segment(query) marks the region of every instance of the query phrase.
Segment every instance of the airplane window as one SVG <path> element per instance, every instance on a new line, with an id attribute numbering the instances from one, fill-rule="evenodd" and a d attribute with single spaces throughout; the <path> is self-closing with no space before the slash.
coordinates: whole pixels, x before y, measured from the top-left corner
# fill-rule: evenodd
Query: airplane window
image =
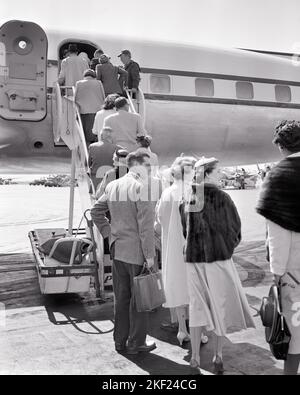
<path id="1" fill-rule="evenodd" d="M 27 43 L 25 41 L 21 40 L 18 45 L 19 45 L 19 46 L 22 50 L 26 49 Z"/>
<path id="2" fill-rule="evenodd" d="M 213 97 L 214 95 L 214 81 L 211 79 L 197 78 L 195 81 L 196 95 L 198 96 L 209 97 Z"/>
<path id="3" fill-rule="evenodd" d="M 29 38 L 25 37 L 19 37 L 15 40 L 13 45 L 14 51 L 20 55 L 27 55 L 32 51 L 33 47 L 33 45 Z"/>
<path id="4" fill-rule="evenodd" d="M 276 101 L 281 102 L 291 102 L 291 90 L 289 86 L 281 85 L 276 85 L 275 87 L 275 91 Z"/>
<path id="5" fill-rule="evenodd" d="M 170 93 L 171 91 L 171 80 L 169 76 L 165 75 L 151 75 L 150 79 L 150 83 L 151 91 L 154 93 L 159 93 L 157 94 L 164 93 Z"/>
<path id="6" fill-rule="evenodd" d="M 240 81 L 236 83 L 236 94 L 238 99 L 251 100 L 255 99 L 254 98 L 254 91 L 253 84 L 249 82 L 246 82 Z"/>

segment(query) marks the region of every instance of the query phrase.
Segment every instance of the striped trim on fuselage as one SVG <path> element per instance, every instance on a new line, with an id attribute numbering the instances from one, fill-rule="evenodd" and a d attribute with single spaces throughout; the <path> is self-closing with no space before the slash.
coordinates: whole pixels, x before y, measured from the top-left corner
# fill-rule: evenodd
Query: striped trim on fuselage
<path id="1" fill-rule="evenodd" d="M 251 100 L 232 98 L 211 97 L 173 94 L 162 94 L 148 93 L 144 92 L 145 100 L 162 101 L 168 101 L 204 103 L 226 104 L 231 105 L 244 105 L 249 106 L 281 108 L 300 109 L 300 103 L 283 102 L 262 100 Z M 282 85 L 296 87 L 300 87 L 300 82 L 294 81 L 253 77 L 233 75 L 211 73 L 195 72 L 178 70 L 149 68 L 141 68 L 142 74 L 151 75 L 151 74 L 172 76 L 179 77 L 184 77 L 199 78 L 217 80 L 254 83 L 274 85 Z M 58 66 L 58 61 L 56 60 L 48 60 L 49 65 Z M 52 88 L 50 86 L 47 93 L 52 94 Z"/>

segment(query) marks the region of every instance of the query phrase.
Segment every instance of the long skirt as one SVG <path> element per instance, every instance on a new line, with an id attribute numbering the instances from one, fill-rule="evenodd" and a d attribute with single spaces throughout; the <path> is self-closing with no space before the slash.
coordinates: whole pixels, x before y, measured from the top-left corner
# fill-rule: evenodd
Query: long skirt
<path id="1" fill-rule="evenodd" d="M 256 328 L 251 314 L 248 302 L 235 266 L 232 260 L 209 263 L 188 263 L 188 286 L 190 298 L 190 327 L 204 327 L 208 332 L 212 331 L 218 336 L 225 336 L 229 333 L 235 332 L 249 328 Z"/>
<path id="2" fill-rule="evenodd" d="M 285 274 L 282 279 L 282 283 L 285 284 L 282 288 L 282 305 L 283 313 L 287 322 L 287 324 L 291 333 L 291 340 L 289 350 L 289 354 L 296 355 L 300 355 L 300 286 L 287 274 Z M 289 270 L 289 273 L 300 283 L 300 270 Z"/>

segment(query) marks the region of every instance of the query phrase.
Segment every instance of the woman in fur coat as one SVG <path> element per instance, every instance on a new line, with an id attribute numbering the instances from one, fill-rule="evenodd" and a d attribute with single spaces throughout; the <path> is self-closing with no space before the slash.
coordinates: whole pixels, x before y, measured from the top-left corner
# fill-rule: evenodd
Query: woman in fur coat
<path id="1" fill-rule="evenodd" d="M 200 369 L 200 341 L 203 330 L 214 333 L 215 350 L 214 363 L 216 373 L 220 374 L 224 371 L 223 366 L 223 346 L 226 335 L 231 332 L 255 327 L 245 295 L 235 266 L 232 260 L 232 256 L 241 239 L 241 222 L 236 208 L 230 197 L 217 186 L 219 178 L 217 167 L 218 160 L 203 158 L 196 165 L 196 174 L 192 192 L 188 201 L 182 204 L 180 209 L 181 213 L 184 235 L 186 239 L 185 252 L 185 259 L 188 271 L 188 285 L 190 300 L 190 327 L 192 347 L 191 367 Z"/>
<path id="2" fill-rule="evenodd" d="M 284 315 L 292 337 L 289 349 L 289 354 L 285 363 L 285 375 L 297 375 L 300 362 L 300 122 L 291 121 L 284 121 L 277 127 L 273 143 L 277 145 L 284 158 L 281 162 L 270 171 L 263 185 L 257 208 L 258 213 L 265 217 L 267 221 L 268 237 L 268 254 L 271 270 L 274 275 L 274 279 L 277 284 L 281 284 L 282 307 Z"/>

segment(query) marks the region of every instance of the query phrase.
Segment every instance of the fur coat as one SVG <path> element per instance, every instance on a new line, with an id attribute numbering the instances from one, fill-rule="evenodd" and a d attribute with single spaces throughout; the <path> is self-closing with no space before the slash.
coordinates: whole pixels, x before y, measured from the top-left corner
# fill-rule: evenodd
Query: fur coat
<path id="1" fill-rule="evenodd" d="M 299 233 L 300 231 L 300 159 L 299 155 L 294 157 L 289 157 L 283 160 L 270 171 L 263 185 L 257 208 L 257 212 L 268 220 L 269 220 L 287 230 Z"/>
<path id="2" fill-rule="evenodd" d="M 213 184 L 205 184 L 203 190 L 204 194 L 204 198 L 201 210 L 194 212 L 189 209 L 191 202 L 184 202 L 180 208 L 184 234 L 186 239 L 185 254 L 185 261 L 191 263 L 209 263 L 231 259 L 235 249 L 241 241 L 241 223 L 239 215 L 235 206 L 230 196 Z M 194 196 L 198 199 L 202 197 Z M 202 195 L 202 193 L 196 192 Z"/>

